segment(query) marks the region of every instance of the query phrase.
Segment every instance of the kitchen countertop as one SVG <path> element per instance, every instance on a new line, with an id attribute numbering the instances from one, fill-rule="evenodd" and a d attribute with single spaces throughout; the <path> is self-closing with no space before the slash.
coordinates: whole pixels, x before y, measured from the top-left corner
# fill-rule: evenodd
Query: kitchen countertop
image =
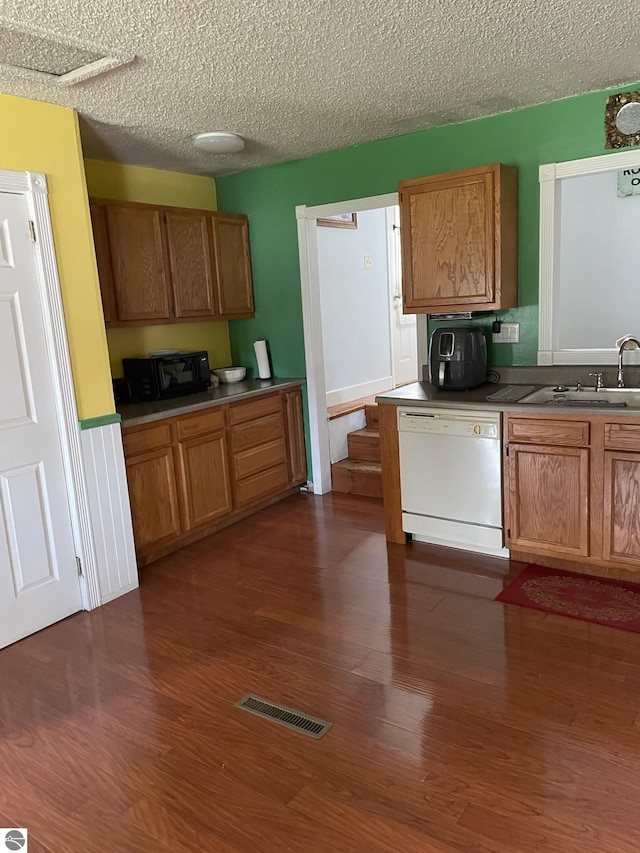
<path id="1" fill-rule="evenodd" d="M 487 383 L 468 391 L 439 391 L 430 383 L 422 381 L 401 387 L 377 396 L 375 401 L 380 404 L 411 405 L 459 410 L 469 409 L 491 411 L 502 411 L 552 414 L 559 418 L 570 415 L 575 416 L 582 412 L 586 415 L 600 414 L 615 415 L 615 417 L 640 417 L 640 408 L 595 406 L 566 407 L 524 403 L 520 402 L 488 401 L 487 396 L 509 385 L 515 385 L 519 383 Z M 548 382 L 544 384 L 527 383 L 526 396 L 552 383 Z"/>
<path id="2" fill-rule="evenodd" d="M 273 378 L 268 380 L 250 379 L 240 382 L 221 385 L 203 392 L 150 402 L 123 404 L 117 405 L 117 411 L 120 415 L 123 427 L 138 425 L 192 412 L 253 397 L 276 390 L 299 387 L 307 381 L 302 378 L 287 378 L 281 379 Z"/>

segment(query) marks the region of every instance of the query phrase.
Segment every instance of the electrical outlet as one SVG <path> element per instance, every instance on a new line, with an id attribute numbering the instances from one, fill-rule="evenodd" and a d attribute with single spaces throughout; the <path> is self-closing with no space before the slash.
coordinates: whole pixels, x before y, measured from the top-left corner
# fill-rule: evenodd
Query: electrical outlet
<path id="1" fill-rule="evenodd" d="M 372 269 L 372 260 L 371 256 L 365 255 L 364 258 L 364 268 L 367 269 Z"/>
<path id="2" fill-rule="evenodd" d="M 519 343 L 519 323 L 505 323 L 503 322 L 499 333 L 492 333 L 492 339 L 493 343 Z"/>

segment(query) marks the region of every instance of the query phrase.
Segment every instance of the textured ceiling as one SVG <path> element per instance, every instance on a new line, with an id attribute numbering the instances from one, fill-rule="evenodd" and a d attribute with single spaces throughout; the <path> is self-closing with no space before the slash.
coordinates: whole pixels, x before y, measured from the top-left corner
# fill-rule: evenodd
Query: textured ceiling
<path id="1" fill-rule="evenodd" d="M 68 88 L 26 79 L 0 67 L 0 91 L 77 108 L 81 116 L 84 150 L 89 157 L 212 175 L 229 173 L 434 126 L 451 123 L 640 79 L 640 18 L 633 0 L 567 0 L 563 3 L 546 0 L 459 0 L 455 3 L 438 0 L 327 0 L 314 4 L 298 0 L 158 0 L 2 0 L 1 14 L 5 25 L 14 26 L 36 21 L 39 30 L 94 51 L 137 56 L 132 64 Z M 248 141 L 244 153 L 224 156 L 196 152 L 189 139 L 194 133 L 214 129 L 238 132 Z M 37 67 L 47 67 L 48 58 L 43 55 Z"/>

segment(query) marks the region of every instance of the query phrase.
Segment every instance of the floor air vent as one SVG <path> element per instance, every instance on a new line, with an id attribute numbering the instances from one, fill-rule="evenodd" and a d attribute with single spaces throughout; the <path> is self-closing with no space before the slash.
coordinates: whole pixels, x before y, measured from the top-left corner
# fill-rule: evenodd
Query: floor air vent
<path id="1" fill-rule="evenodd" d="M 288 728 L 316 739 L 320 738 L 331 728 L 332 723 L 320 719 L 294 710 L 282 705 L 268 701 L 251 694 L 247 694 L 238 702 L 236 706 L 259 716 L 270 720 Z"/>

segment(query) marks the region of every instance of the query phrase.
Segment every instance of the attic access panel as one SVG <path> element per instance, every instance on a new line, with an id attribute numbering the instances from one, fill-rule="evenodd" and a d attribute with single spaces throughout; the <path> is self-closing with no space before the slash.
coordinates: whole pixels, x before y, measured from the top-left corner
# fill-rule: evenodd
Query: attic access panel
<path id="1" fill-rule="evenodd" d="M 59 85 L 72 85 L 102 74 L 109 70 L 128 63 L 135 58 L 131 55 L 115 55 L 108 50 L 91 44 L 85 44 L 33 29 L 20 26 L 0 20 L 0 71 L 29 80 L 52 83 Z"/>

